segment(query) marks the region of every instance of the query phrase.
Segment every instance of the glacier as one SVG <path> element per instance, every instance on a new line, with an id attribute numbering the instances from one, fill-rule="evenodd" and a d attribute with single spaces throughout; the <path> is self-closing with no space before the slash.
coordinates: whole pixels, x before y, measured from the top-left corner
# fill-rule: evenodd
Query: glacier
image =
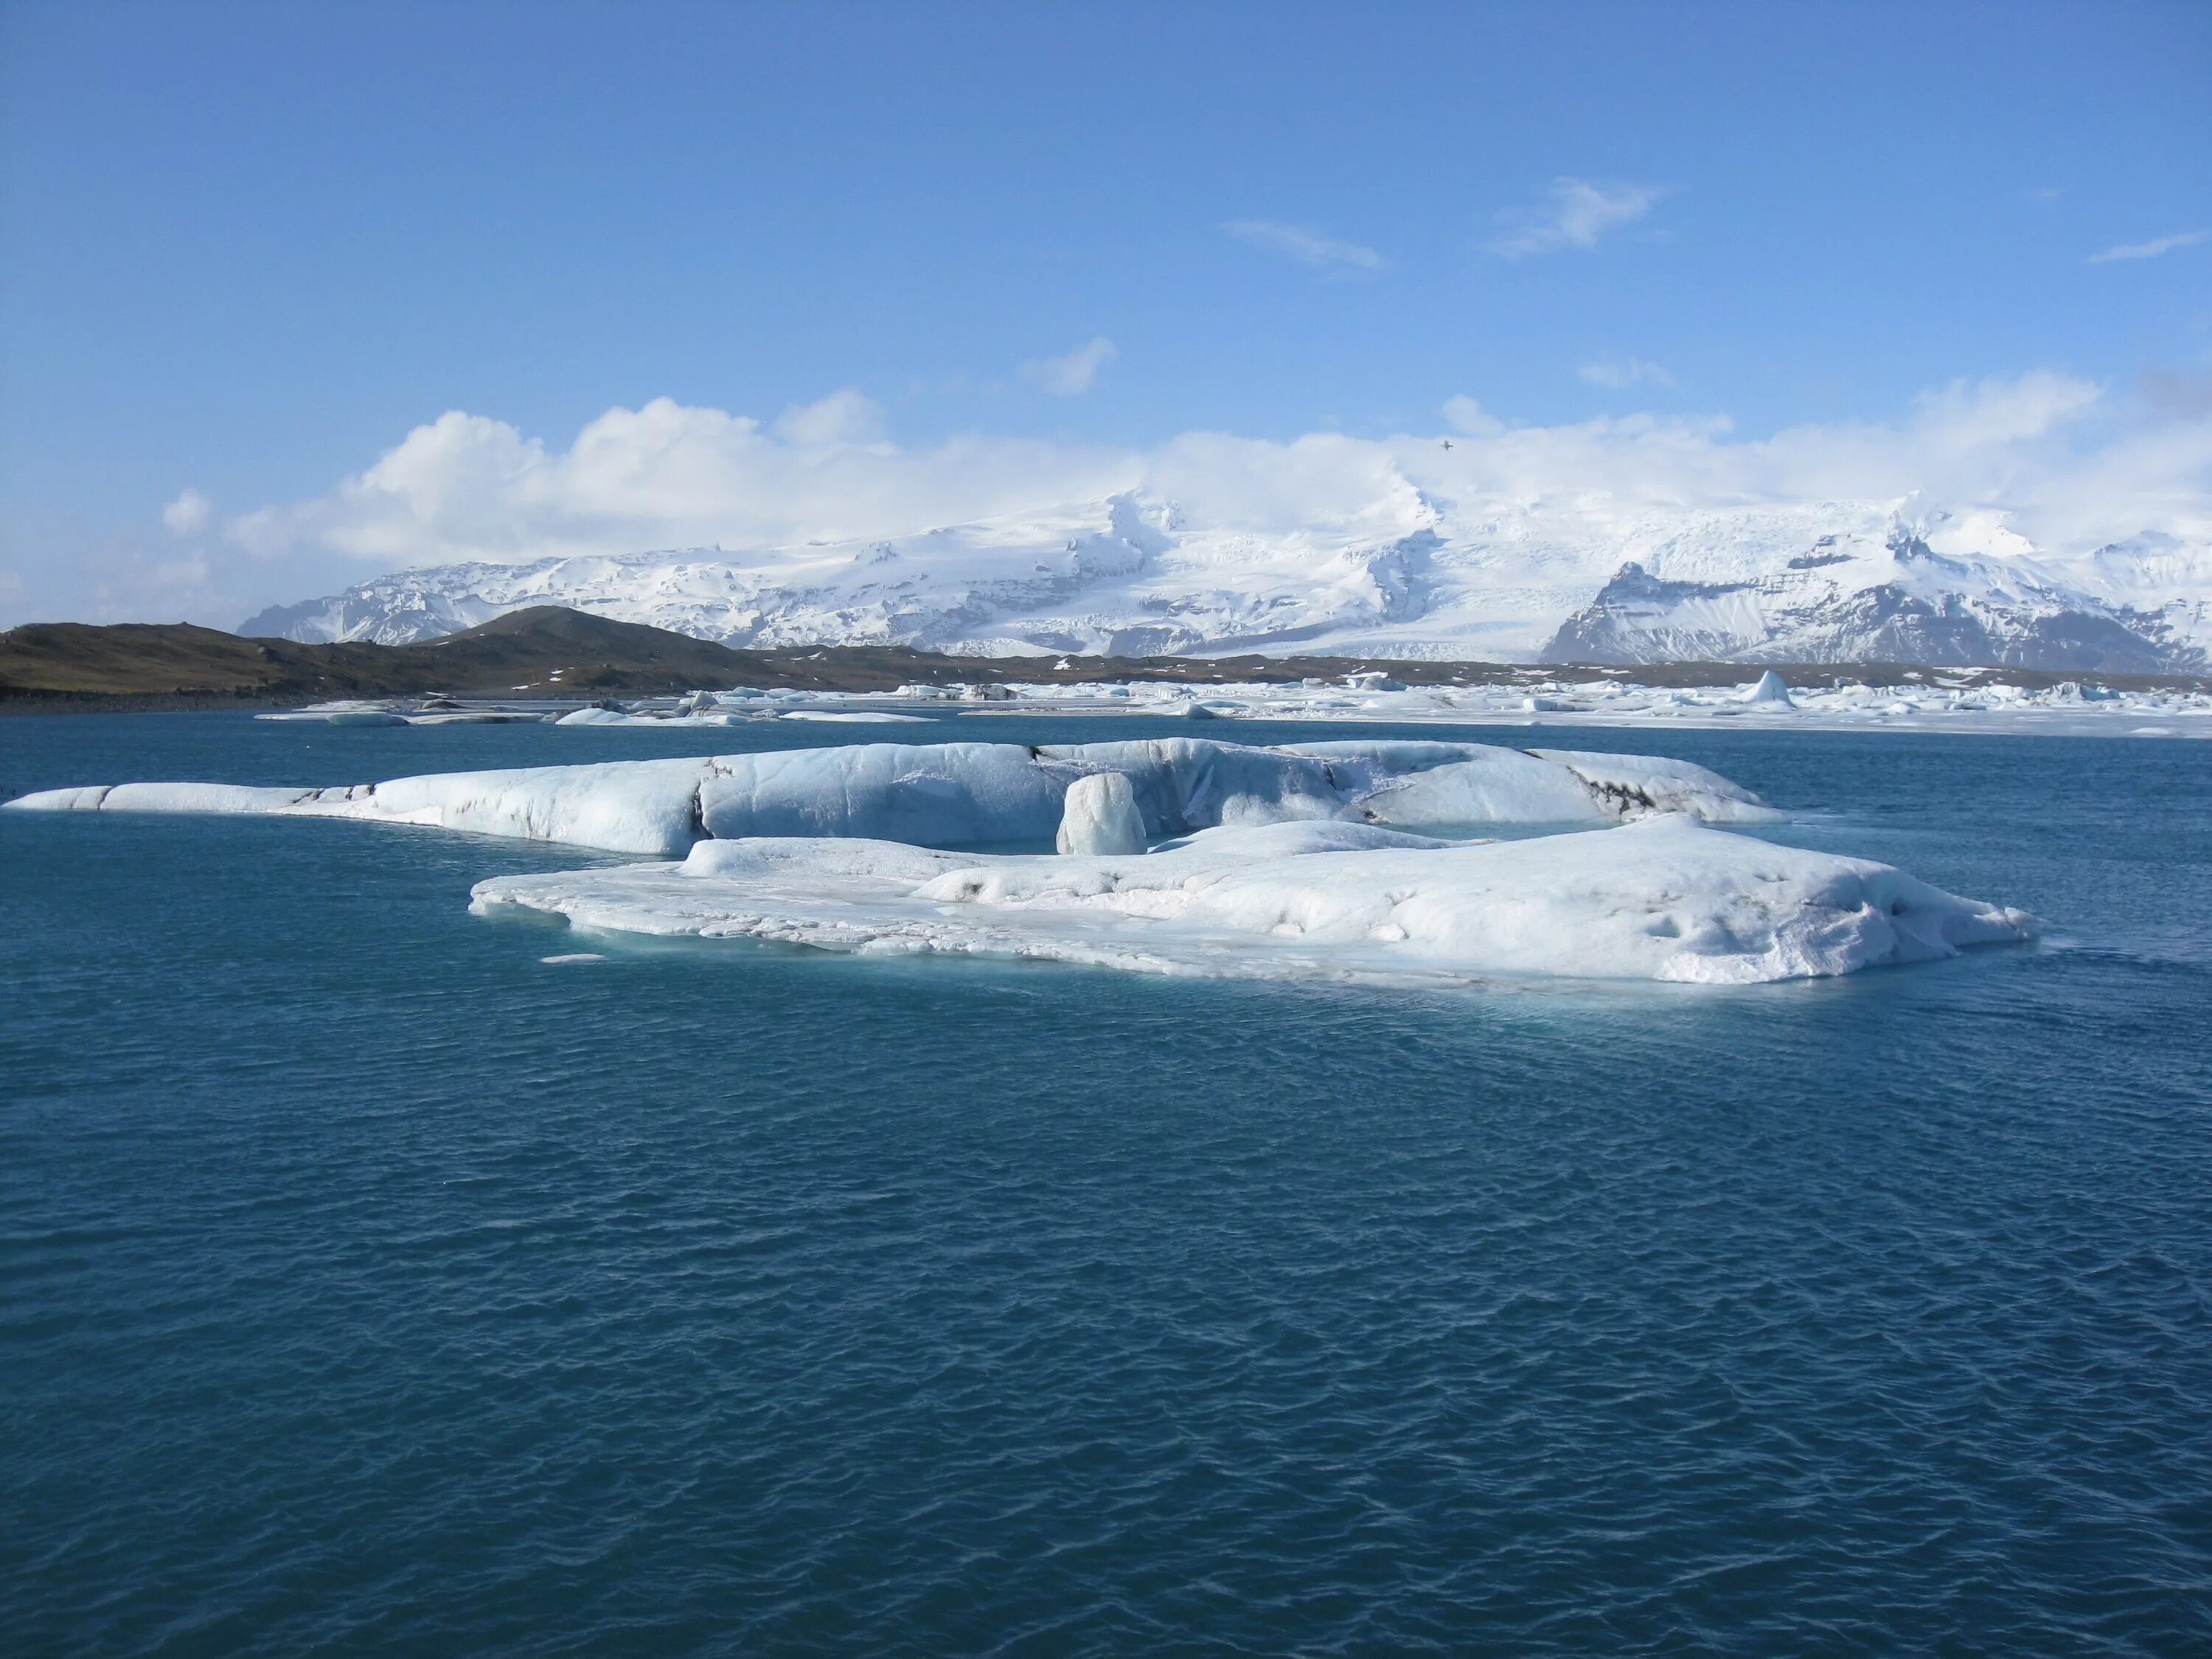
<path id="1" fill-rule="evenodd" d="M 875 841 L 766 838 L 701 842 L 684 861 L 491 878 L 472 889 L 471 908 L 485 916 L 527 912 L 557 917 L 585 933 L 742 939 L 874 955 L 943 954 L 1057 961 L 1162 974 L 1220 977 L 1464 983 L 1502 976 L 1560 976 L 1735 985 L 1840 975 L 1871 967 L 1927 961 L 2033 936 L 2033 917 L 1953 896 L 1881 864 L 1778 846 L 1668 813 L 1614 828 L 1505 842 L 1451 843 L 1365 824 L 1309 822 L 1210 829 L 1139 856 L 972 855 Z"/>
<path id="2" fill-rule="evenodd" d="M 1912 500 L 1626 509 L 1603 499 L 1512 499 L 1420 486 L 1394 472 L 1374 482 L 1371 501 L 1297 527 L 1192 518 L 1176 501 L 1141 492 L 885 538 L 739 550 L 712 548 L 438 565 L 373 578 L 333 596 L 261 611 L 240 631 L 307 641 L 420 641 L 548 603 L 742 647 L 890 644 L 971 655 L 1334 654 L 1414 660 L 1582 661 L 1629 665 L 1691 659 L 1753 662 L 1973 664 L 2074 672 L 2188 672 L 2203 668 L 2212 640 L 2212 548 L 2148 532 L 2077 553 L 2034 548 L 1994 514 L 1953 514 Z"/>

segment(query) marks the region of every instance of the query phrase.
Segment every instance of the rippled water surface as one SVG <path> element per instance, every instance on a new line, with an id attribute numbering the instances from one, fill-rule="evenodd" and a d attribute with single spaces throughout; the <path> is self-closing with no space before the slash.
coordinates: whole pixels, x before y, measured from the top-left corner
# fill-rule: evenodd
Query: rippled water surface
<path id="1" fill-rule="evenodd" d="M 2172 742 L 1638 731 L 1542 738 L 1682 754 L 1800 812 L 1790 838 L 1872 855 L 2051 919 L 2046 945 L 1832 982 L 1739 990 L 1529 986 L 1450 995 L 1158 980 L 1067 968 L 842 959 L 740 945 L 611 946 L 465 914 L 471 881 L 586 855 L 349 823 L 0 814 L 0 1639 L 13 1654 L 1811 1653 L 2204 1654 L 2212 1628 L 2212 747 Z M 325 784 L 429 770 L 877 737 L 750 728 L 698 738 L 508 727 L 341 731 L 180 714 L 0 720 L 0 792 L 141 776 Z M 1152 733 L 1137 721 L 964 720 L 894 735 L 1069 740 Z"/>

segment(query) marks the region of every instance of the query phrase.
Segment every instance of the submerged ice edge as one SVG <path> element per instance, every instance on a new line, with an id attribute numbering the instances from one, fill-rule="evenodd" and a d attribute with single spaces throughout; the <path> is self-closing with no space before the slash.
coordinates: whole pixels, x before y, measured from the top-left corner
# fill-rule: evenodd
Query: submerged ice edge
<path id="1" fill-rule="evenodd" d="M 1177 836 L 1218 826 L 1331 819 L 1417 830 L 1486 824 L 1608 826 L 1656 813 L 1681 812 L 1714 822 L 1762 822 L 1781 817 L 1753 793 L 1694 763 L 1639 756 L 1424 741 L 1362 741 L 1261 747 L 1182 738 L 1072 745 L 867 744 L 726 756 L 431 775 L 316 790 L 201 783 L 135 783 L 38 792 L 4 804 L 15 810 L 238 813 L 334 817 L 411 824 L 627 853 L 681 856 L 702 841 L 763 836 L 862 837 L 935 847 L 1053 841 L 1068 823 L 1071 793 L 1084 819 L 1070 845 L 1085 851 Z M 1108 809 L 1085 779 L 1118 775 L 1110 843 L 1090 818 Z"/>
<path id="2" fill-rule="evenodd" d="M 1528 975 L 1736 985 L 1837 975 L 1870 967 L 1942 959 L 1972 946 L 2023 942 L 2037 930 L 2026 913 L 1950 895 L 1890 866 L 1729 835 L 1672 814 L 1621 827 L 1512 842 L 1455 844 L 1365 824 L 1310 822 L 1211 829 L 1146 854 L 974 855 L 869 840 L 763 838 L 701 842 L 683 862 L 494 878 L 471 890 L 476 914 L 543 913 L 587 933 L 747 939 L 866 955 L 957 955 L 1054 961 L 1160 974 L 1244 978 L 1457 982 Z"/>

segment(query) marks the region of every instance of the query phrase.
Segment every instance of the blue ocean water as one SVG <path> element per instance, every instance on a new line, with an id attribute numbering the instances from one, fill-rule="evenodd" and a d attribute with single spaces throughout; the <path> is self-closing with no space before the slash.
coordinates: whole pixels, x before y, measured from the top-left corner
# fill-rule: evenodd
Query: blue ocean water
<path id="1" fill-rule="evenodd" d="M 466 915 L 473 880 L 592 860 L 574 852 L 335 822 L 0 814 L 0 1645 L 11 1654 L 1838 1653 L 2203 1654 L 2212 1635 L 2212 748 L 2183 742 L 1643 731 L 1542 734 L 1546 743 L 1675 753 L 1713 766 L 1801 814 L 1788 837 L 1874 856 L 2051 920 L 2046 944 L 1836 981 L 1733 990 L 1550 985 L 1446 994 L 1160 980 L 1062 967 L 841 958 L 744 945 L 604 945 L 604 963 L 548 967 L 564 935 Z M 0 720 L 0 792 L 137 777 L 301 783 L 884 734 L 768 727 L 689 736 L 516 727 L 336 731 L 210 714 Z M 897 738 L 1078 741 L 1188 727 L 1018 718 L 897 729 Z"/>

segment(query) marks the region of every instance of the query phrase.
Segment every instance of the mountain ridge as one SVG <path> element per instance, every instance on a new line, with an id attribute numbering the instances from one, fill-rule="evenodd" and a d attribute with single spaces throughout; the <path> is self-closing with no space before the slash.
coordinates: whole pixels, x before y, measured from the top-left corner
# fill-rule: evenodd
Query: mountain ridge
<path id="1" fill-rule="evenodd" d="M 562 555 L 518 563 L 469 562 L 406 569 L 248 619 L 247 630 L 307 641 L 419 643 L 531 605 L 554 604 L 745 648 L 895 645 L 956 656 L 1297 654 L 1463 661 L 1905 661 L 2102 672 L 2196 672 L 2211 642 L 2212 550 L 2146 534 L 2068 562 L 2045 557 L 1993 514 L 1913 514 L 1914 503 L 1824 502 L 1641 512 L 1617 521 L 1590 503 L 1541 503 L 1486 515 L 1421 490 L 1392 490 L 1352 516 L 1288 527 L 1189 523 L 1176 503 L 1130 492 L 1070 507 L 887 538 L 772 548 Z"/>

